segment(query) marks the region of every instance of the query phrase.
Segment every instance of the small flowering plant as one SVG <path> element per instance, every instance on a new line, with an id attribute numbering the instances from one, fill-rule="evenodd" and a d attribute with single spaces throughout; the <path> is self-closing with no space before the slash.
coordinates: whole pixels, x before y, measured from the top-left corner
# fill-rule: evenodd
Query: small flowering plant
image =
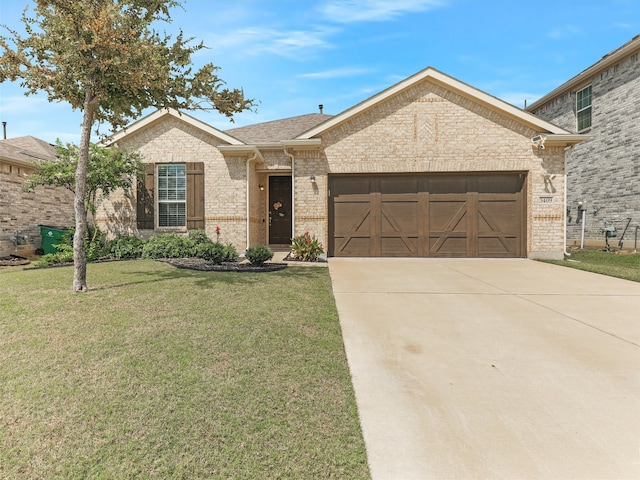
<path id="1" fill-rule="evenodd" d="M 324 252 L 322 245 L 317 238 L 311 236 L 308 231 L 303 234 L 304 235 L 292 238 L 291 254 L 294 260 L 309 261 L 317 261 L 319 255 Z"/>

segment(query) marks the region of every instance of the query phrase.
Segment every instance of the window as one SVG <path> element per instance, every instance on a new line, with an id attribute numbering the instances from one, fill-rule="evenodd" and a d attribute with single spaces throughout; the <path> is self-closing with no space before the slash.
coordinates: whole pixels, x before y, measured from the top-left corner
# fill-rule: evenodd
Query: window
<path id="1" fill-rule="evenodd" d="M 157 188 L 158 210 L 158 227 L 186 227 L 186 165 L 182 164 L 174 164 L 172 165 L 157 165 Z"/>
<path id="2" fill-rule="evenodd" d="M 577 127 L 578 132 L 582 131 L 591 127 L 592 121 L 592 86 L 587 87 L 578 91 L 576 97 Z"/>

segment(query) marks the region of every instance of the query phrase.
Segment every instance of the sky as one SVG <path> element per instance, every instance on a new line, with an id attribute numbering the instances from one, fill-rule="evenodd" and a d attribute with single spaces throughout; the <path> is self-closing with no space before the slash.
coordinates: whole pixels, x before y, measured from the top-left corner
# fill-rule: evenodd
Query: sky
<path id="1" fill-rule="evenodd" d="M 590 66 L 640 33 L 640 0 L 183 0 L 183 9 L 172 9 L 172 23 L 158 26 L 172 35 L 182 29 L 186 36 L 201 40 L 208 48 L 196 53 L 192 58 L 195 67 L 211 62 L 220 67 L 219 75 L 230 88 L 243 88 L 246 97 L 256 99 L 257 106 L 253 111 L 236 114 L 234 123 L 216 112 L 189 112 L 195 117 L 220 130 L 316 112 L 319 104 L 324 104 L 324 113 L 337 114 L 428 67 L 432 67 L 459 80 L 521 108 L 540 98 Z M 67 103 L 50 103 L 44 94 L 26 96 L 19 83 L 6 82 L 0 85 L 0 121 L 7 122 L 7 138 L 31 135 L 53 143 L 57 140 L 79 143 L 82 112 L 71 110 Z M 21 12 L 31 2 L 24 0 L 0 0 L 0 24 L 22 32 Z"/>

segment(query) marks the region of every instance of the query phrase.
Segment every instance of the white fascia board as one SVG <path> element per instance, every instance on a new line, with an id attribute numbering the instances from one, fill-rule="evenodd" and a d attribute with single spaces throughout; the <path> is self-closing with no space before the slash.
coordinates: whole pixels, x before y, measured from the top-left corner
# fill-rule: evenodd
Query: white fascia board
<path id="1" fill-rule="evenodd" d="M 589 139 L 590 137 L 589 135 L 575 134 L 542 134 L 545 138 L 545 145 L 550 146 L 572 146 L 582 142 Z"/>
<path id="2" fill-rule="evenodd" d="M 262 162 L 265 160 L 259 148 L 254 145 L 222 145 L 217 147 L 220 152 L 224 154 L 233 155 L 240 155 L 253 154 L 258 159 Z"/>
<path id="3" fill-rule="evenodd" d="M 243 145 L 243 142 L 189 115 L 171 108 L 159 110 L 135 122 L 119 132 L 115 134 L 104 142 L 104 146 L 109 146 L 114 144 L 132 134 L 136 132 L 144 129 L 166 116 L 172 116 L 204 132 L 232 145 Z"/>
<path id="4" fill-rule="evenodd" d="M 537 131 L 558 134 L 568 134 L 569 132 L 534 115 L 518 108 L 508 103 L 449 76 L 429 66 L 424 70 L 379 93 L 355 106 L 350 108 L 296 138 L 300 140 L 313 138 L 343 122 L 365 111 L 379 103 L 424 80 L 428 80 L 472 100 L 483 104 L 506 115 L 516 119 Z"/>

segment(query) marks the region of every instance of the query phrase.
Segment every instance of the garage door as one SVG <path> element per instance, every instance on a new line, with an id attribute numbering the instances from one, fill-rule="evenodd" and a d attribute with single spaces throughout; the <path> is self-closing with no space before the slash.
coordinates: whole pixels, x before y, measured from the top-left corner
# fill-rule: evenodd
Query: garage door
<path id="1" fill-rule="evenodd" d="M 330 175 L 329 220 L 329 256 L 369 257 L 390 256 L 415 257 L 525 257 L 526 234 L 525 173 L 370 175 Z"/>

